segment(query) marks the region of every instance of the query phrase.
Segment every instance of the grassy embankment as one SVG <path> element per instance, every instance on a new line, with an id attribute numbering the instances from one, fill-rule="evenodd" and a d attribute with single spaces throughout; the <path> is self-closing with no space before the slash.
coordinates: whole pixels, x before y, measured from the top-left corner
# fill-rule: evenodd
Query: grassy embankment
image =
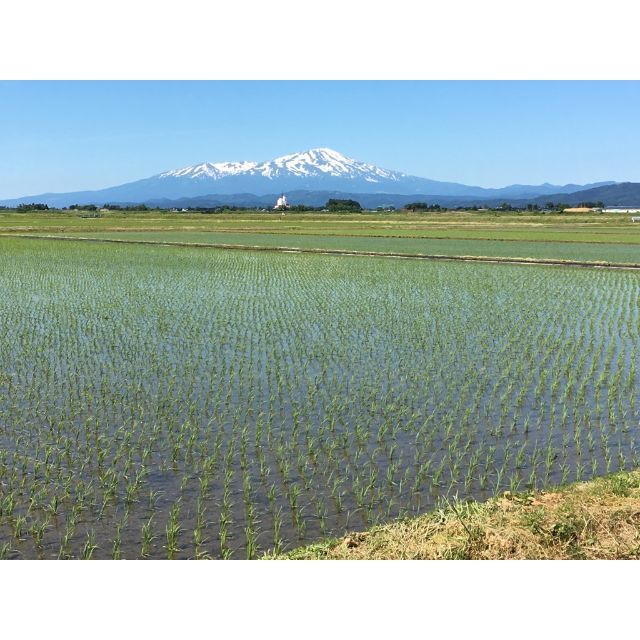
<path id="1" fill-rule="evenodd" d="M 278 559 L 640 559 L 640 471 L 619 473 L 587 482 L 573 484 L 553 491 L 502 495 L 486 502 L 458 501 L 446 504 L 426 515 L 375 527 L 367 531 L 309 545 L 279 556 L 265 556 Z"/>

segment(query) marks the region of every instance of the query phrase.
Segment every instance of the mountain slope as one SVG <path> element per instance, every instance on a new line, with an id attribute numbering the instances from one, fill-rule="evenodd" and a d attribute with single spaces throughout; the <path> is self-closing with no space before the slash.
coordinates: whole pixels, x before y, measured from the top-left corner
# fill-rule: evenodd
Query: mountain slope
<path id="1" fill-rule="evenodd" d="M 549 201 L 566 203 L 574 205 L 584 202 L 602 202 L 607 206 L 640 206 L 640 183 L 624 182 L 623 183 L 611 184 L 583 190 L 569 194 L 561 193 L 550 194 L 548 196 L 536 198 L 533 202 L 543 204 Z"/>
<path id="2" fill-rule="evenodd" d="M 501 205 L 505 201 L 515 206 L 525 206 L 530 203 L 544 207 L 548 202 L 572 204 L 603 201 L 606 206 L 625 205 L 640 205 L 640 183 L 623 183 L 576 192 L 572 194 L 557 193 L 533 198 L 521 198 L 457 196 L 447 196 L 428 194 L 368 193 L 355 192 L 294 190 L 287 193 L 288 200 L 292 205 L 301 204 L 312 206 L 323 206 L 331 198 L 357 200 L 364 208 L 389 207 L 401 208 L 410 202 L 420 201 L 449 207 L 468 206 L 488 207 Z M 249 193 L 237 193 L 239 194 L 220 195 L 211 194 L 189 198 L 149 200 L 147 204 L 164 208 L 181 208 L 216 207 L 225 205 L 264 208 L 271 209 L 279 194 L 275 193 L 260 195 Z"/>
<path id="3" fill-rule="evenodd" d="M 164 172 L 148 178 L 100 190 L 54 194 L 48 193 L 4 200 L 0 204 L 14 206 L 22 202 L 42 202 L 55 207 L 68 206 L 72 204 L 135 203 L 219 195 L 252 194 L 263 196 L 279 192 L 302 191 L 336 191 L 350 193 L 417 195 L 427 194 L 431 200 L 435 196 L 474 198 L 533 198 L 547 194 L 570 193 L 596 186 L 614 184 L 610 182 L 587 185 L 513 185 L 496 190 L 450 182 L 436 181 L 382 168 L 352 159 L 328 148 L 317 148 L 259 163 L 252 161 L 211 163 L 207 162 Z"/>

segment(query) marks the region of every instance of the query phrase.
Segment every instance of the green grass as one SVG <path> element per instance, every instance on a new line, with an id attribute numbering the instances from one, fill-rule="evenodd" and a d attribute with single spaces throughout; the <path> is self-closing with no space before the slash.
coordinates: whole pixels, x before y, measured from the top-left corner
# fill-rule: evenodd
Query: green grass
<path id="1" fill-rule="evenodd" d="M 619 473 L 592 481 L 574 484 L 547 492 L 507 493 L 484 503 L 460 500 L 446 501 L 432 512 L 421 516 L 374 527 L 367 531 L 352 533 L 342 538 L 324 539 L 283 554 L 269 553 L 263 559 L 317 560 L 322 559 L 376 559 L 380 560 L 423 559 L 640 559 L 640 533 L 638 527 L 638 517 L 640 505 L 640 471 Z"/>

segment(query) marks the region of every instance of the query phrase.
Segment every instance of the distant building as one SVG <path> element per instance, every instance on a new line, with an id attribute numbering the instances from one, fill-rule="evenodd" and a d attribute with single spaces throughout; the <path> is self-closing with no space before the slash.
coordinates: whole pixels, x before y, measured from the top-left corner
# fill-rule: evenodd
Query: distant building
<path id="1" fill-rule="evenodd" d="M 567 208 L 563 209 L 563 212 L 568 213 L 586 213 L 596 211 L 600 211 L 600 209 L 599 208 L 583 207 L 569 207 L 571 208 Z"/>
<path id="2" fill-rule="evenodd" d="M 619 207 L 608 207 L 603 210 L 606 213 L 640 213 L 640 207 L 631 207 L 633 206 L 625 207 L 621 206 Z"/>
<path id="3" fill-rule="evenodd" d="M 289 208 L 289 205 L 286 197 L 283 193 L 277 200 L 277 201 L 273 209 L 276 210 L 284 209 Z"/>

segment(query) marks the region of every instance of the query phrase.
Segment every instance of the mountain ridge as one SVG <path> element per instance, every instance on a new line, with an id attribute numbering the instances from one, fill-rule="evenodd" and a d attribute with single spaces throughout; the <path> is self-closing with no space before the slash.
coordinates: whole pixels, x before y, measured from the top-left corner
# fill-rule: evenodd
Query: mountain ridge
<path id="1" fill-rule="evenodd" d="M 310 206 L 324 206 L 328 199 L 352 199 L 358 201 L 364 208 L 391 207 L 401 208 L 410 202 L 422 201 L 447 207 L 472 206 L 488 207 L 499 206 L 505 201 L 516 207 L 536 204 L 543 208 L 549 202 L 577 205 L 583 202 L 594 202 L 603 201 L 606 206 L 640 206 L 640 183 L 631 183 L 625 182 L 567 194 L 559 193 L 546 195 L 535 198 L 486 198 L 451 196 L 437 196 L 426 194 L 417 194 L 409 196 L 405 194 L 376 194 L 330 191 L 292 191 L 286 194 L 291 205 L 304 204 Z M 261 196 L 249 193 L 218 195 L 213 194 L 202 196 L 172 200 L 163 199 L 151 200 L 147 204 L 164 208 L 211 208 L 225 205 L 262 208 L 271 208 L 279 194 L 274 193 Z"/>
<path id="2" fill-rule="evenodd" d="M 259 162 L 247 160 L 239 162 L 205 162 L 167 171 L 139 180 L 98 190 L 40 194 L 0 200 L 0 204 L 13 207 L 23 202 L 42 202 L 55 207 L 64 207 L 72 204 L 137 203 L 208 196 L 229 196 L 246 193 L 262 197 L 278 192 L 303 191 L 328 191 L 345 193 L 386 194 L 411 196 L 474 198 L 532 198 L 559 193 L 569 193 L 616 184 L 613 180 L 583 185 L 572 184 L 556 185 L 546 183 L 539 185 L 515 184 L 500 188 L 486 188 L 413 176 L 355 160 L 325 146 L 279 157 L 269 161 Z"/>

